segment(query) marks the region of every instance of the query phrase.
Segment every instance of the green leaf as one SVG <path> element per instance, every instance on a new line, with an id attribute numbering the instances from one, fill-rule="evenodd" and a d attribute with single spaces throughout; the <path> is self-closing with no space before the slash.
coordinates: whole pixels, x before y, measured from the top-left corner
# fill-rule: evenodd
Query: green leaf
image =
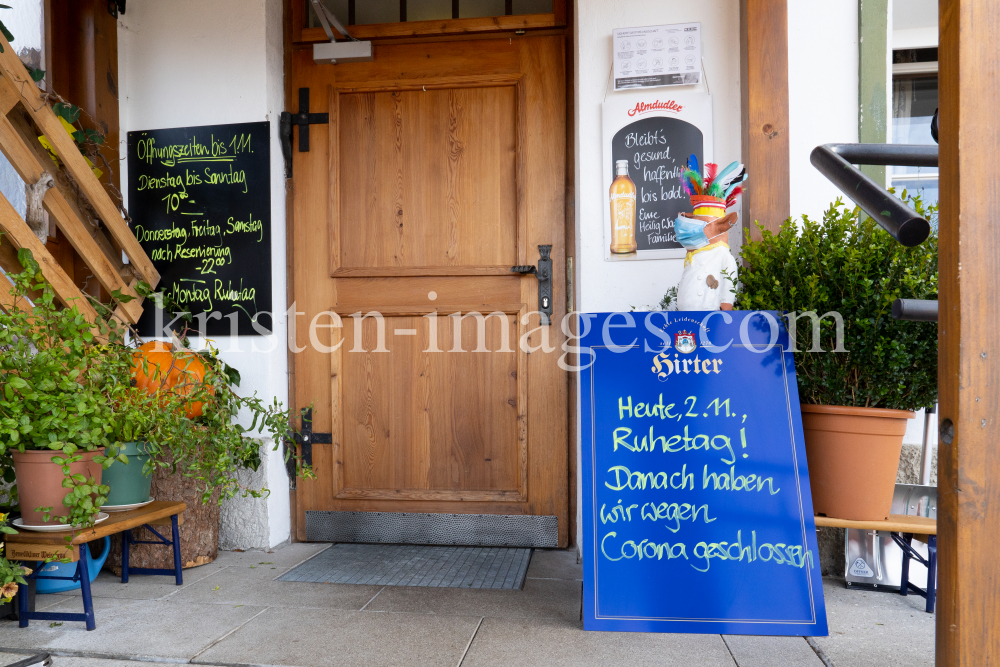
<path id="1" fill-rule="evenodd" d="M 78 107 L 69 103 L 59 102 L 53 105 L 53 110 L 56 115 L 61 117 L 71 124 L 75 123 L 79 117 L 82 110 Z"/>
<path id="2" fill-rule="evenodd" d="M 34 82 L 39 82 L 45 77 L 46 73 L 45 71 L 37 68 L 32 68 L 29 70 L 29 74 Z"/>

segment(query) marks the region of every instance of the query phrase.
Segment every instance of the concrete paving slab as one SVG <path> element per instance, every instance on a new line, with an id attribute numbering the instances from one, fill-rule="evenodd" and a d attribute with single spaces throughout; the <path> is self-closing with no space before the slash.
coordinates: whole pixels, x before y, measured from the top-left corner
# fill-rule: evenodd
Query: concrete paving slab
<path id="1" fill-rule="evenodd" d="M 824 587 L 830 636 L 813 638 L 815 642 L 836 667 L 889 667 L 897 665 L 907 667 L 934 666 L 935 615 L 924 612 L 925 599 L 915 596 L 901 596 L 892 593 L 846 589 L 842 579 L 824 578 Z"/>
<path id="2" fill-rule="evenodd" d="M 787 667 L 791 665 L 798 667 L 824 667 L 823 663 L 803 637 L 794 637 L 732 635 L 724 635 L 723 639 L 739 667 Z"/>
<path id="3" fill-rule="evenodd" d="M 183 570 L 182 574 L 183 582 L 182 586 L 177 586 L 172 575 L 131 575 L 128 584 L 122 584 L 119 576 L 103 570 L 91 584 L 92 596 L 125 599 L 159 599 L 177 592 L 183 588 L 227 569 L 224 565 L 213 563 Z M 81 591 L 78 589 L 53 595 L 80 599 Z"/>
<path id="4" fill-rule="evenodd" d="M 441 588 L 387 587 L 372 600 L 365 611 L 408 612 L 447 615 L 465 615 L 489 617 L 552 617 L 575 621 L 580 619 L 582 603 L 582 582 L 570 580 L 542 579 L 526 579 L 523 591 Z"/>
<path id="5" fill-rule="evenodd" d="M 29 628 L 19 628 L 16 621 L 0 621 L 0 647 L 62 650 L 131 659 L 136 657 L 182 659 L 192 657 L 215 641 L 261 612 L 263 608 L 247 606 L 237 607 L 201 604 L 174 604 L 164 600 L 126 600 L 107 598 L 94 598 L 97 626 L 94 631 L 87 631 L 83 622 L 68 621 L 54 627 L 50 621 L 31 621 Z M 82 612 L 82 603 L 78 600 L 65 600 L 48 611 Z"/>
<path id="6" fill-rule="evenodd" d="M 611 665 L 634 667 L 735 667 L 735 663 L 720 635 L 662 634 L 602 632 L 583 632 L 581 622 L 552 619 L 509 619 L 485 618 L 463 662 L 462 667 L 592 667 L 604 667 Z"/>
<path id="7" fill-rule="evenodd" d="M 151 667 L 149 662 L 125 660 L 116 660 L 104 658 L 94 658 L 71 656 L 53 656 L 53 667 Z M 0 667 L 6 663 L 0 662 Z"/>
<path id="8" fill-rule="evenodd" d="M 193 602 L 215 604 L 312 608 L 360 610 L 382 590 L 382 586 L 293 582 L 277 581 L 248 572 L 247 567 L 231 567 L 226 570 L 182 590 L 170 598 L 172 602 L 181 603 Z"/>
<path id="9" fill-rule="evenodd" d="M 305 614 L 293 609 L 271 608 L 196 658 L 195 663 L 298 665 L 305 667 L 395 667 L 456 667 L 480 621 L 480 617 L 329 611 L 322 614 Z M 282 641 L 262 641 L 263 637 L 282 638 Z"/>
<path id="10" fill-rule="evenodd" d="M 582 565 L 577 563 L 577 554 L 575 550 L 560 550 L 534 549 L 527 574 L 527 578 L 545 578 L 583 580 Z"/>
<path id="11" fill-rule="evenodd" d="M 296 566 L 330 547 L 330 543 L 296 543 L 282 546 L 267 551 L 253 550 L 238 552 L 220 551 L 216 563 L 225 566 L 250 568 L 254 573 L 274 577 Z"/>

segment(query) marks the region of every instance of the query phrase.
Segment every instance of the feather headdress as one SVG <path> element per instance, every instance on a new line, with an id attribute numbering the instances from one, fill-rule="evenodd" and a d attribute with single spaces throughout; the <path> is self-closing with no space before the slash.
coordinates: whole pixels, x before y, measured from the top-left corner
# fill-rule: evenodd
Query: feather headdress
<path id="1" fill-rule="evenodd" d="M 720 171 L 716 163 L 706 163 L 703 177 L 696 156 L 692 154 L 680 178 L 681 183 L 685 191 L 689 196 L 702 195 L 713 197 L 721 200 L 725 199 L 727 208 L 733 205 L 736 199 L 743 191 L 739 184 L 747 180 L 747 175 L 743 165 L 735 161 L 731 163 Z"/>

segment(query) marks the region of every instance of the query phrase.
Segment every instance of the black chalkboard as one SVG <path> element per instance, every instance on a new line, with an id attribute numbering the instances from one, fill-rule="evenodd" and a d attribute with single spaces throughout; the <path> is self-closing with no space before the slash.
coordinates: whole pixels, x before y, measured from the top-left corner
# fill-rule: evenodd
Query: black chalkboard
<path id="1" fill-rule="evenodd" d="M 703 157 L 703 133 L 695 126 L 680 119 L 667 117 L 651 117 L 635 121 L 617 132 L 612 141 L 612 160 L 608 166 L 614 179 L 615 160 L 627 160 L 629 164 L 629 175 L 636 187 L 636 241 L 638 251 L 682 248 L 674 236 L 673 224 L 678 212 L 691 210 L 689 198 L 680 184 L 679 177 L 690 155 L 696 155 L 701 165 Z"/>
<path id="2" fill-rule="evenodd" d="M 162 289 L 196 317 L 193 326 L 204 335 L 227 335 L 235 331 L 240 335 L 263 335 L 271 332 L 271 250 L 270 143 L 269 122 L 249 123 L 128 132 L 128 200 L 132 231 L 162 276 L 158 289 Z M 156 329 L 155 305 L 148 299 L 137 329 L 142 336 L 163 335 Z M 166 324 L 174 317 L 168 314 L 162 322 Z"/>

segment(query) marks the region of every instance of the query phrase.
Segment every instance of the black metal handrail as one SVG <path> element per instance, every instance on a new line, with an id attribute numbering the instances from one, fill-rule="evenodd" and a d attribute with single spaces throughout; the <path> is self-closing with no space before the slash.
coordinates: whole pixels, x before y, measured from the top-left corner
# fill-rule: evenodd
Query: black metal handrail
<path id="1" fill-rule="evenodd" d="M 938 166 L 938 146 L 925 145 L 888 144 L 828 144 L 814 148 L 810 157 L 811 163 L 896 240 L 907 247 L 920 245 L 930 234 L 930 224 L 910 207 L 860 171 L 852 164 L 915 166 Z"/>
<path id="2" fill-rule="evenodd" d="M 892 309 L 892 317 L 896 319 L 908 321 L 937 322 L 938 318 L 938 300 L 897 299 L 893 304 Z"/>
<path id="3" fill-rule="evenodd" d="M 929 236 L 930 224 L 912 209 L 857 169 L 853 164 L 938 167 L 938 145 L 882 144 L 827 144 L 815 148 L 810 155 L 810 162 L 896 240 L 907 247 L 919 245 Z M 934 300 L 897 299 L 893 304 L 892 318 L 908 321 L 938 321 L 938 302 Z M 937 141 L 937 111 L 932 122 L 932 133 Z"/>

